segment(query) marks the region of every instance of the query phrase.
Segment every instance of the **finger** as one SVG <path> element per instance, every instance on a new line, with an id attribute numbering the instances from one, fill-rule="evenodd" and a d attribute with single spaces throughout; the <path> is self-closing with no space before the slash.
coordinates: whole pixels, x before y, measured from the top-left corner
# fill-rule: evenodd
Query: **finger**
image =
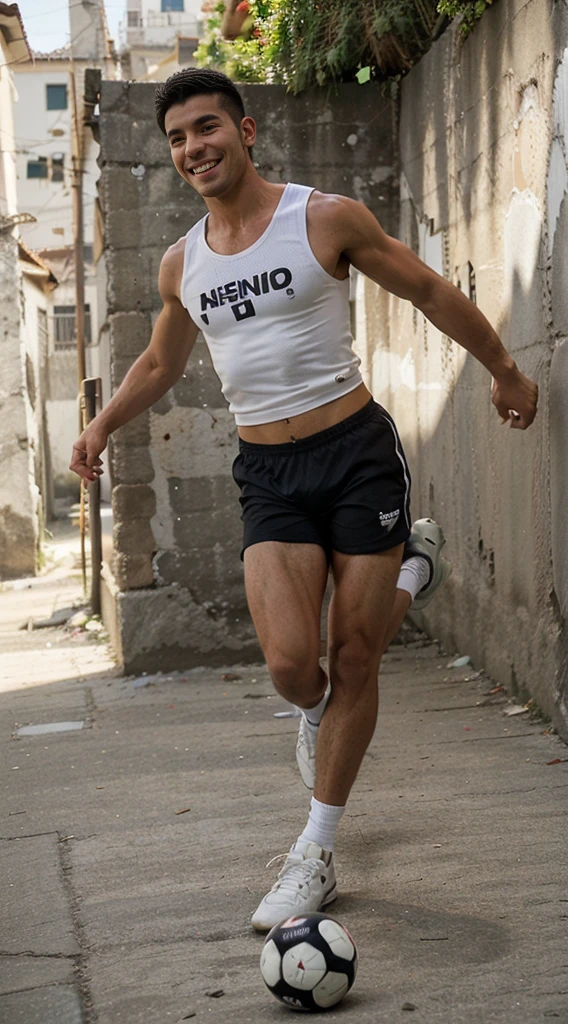
<path id="1" fill-rule="evenodd" d="M 497 399 L 498 400 L 493 399 L 493 404 L 498 414 L 503 422 L 508 422 L 510 416 L 510 412 L 509 408 L 506 403 L 501 400 Z"/>

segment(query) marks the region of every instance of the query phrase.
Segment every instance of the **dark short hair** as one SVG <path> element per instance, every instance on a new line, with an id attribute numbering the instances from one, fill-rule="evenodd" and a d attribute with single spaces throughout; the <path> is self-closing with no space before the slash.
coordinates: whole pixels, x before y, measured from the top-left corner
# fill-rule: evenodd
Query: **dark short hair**
<path id="1" fill-rule="evenodd" d="M 239 127 L 245 112 L 242 97 L 233 82 L 225 75 L 214 70 L 197 68 L 186 68 L 169 77 L 164 84 L 157 87 L 155 97 L 155 106 L 157 121 L 161 131 L 166 135 L 165 122 L 166 113 L 171 106 L 181 103 L 194 96 L 205 94 L 218 95 L 219 105 L 228 112 L 235 125 Z"/>

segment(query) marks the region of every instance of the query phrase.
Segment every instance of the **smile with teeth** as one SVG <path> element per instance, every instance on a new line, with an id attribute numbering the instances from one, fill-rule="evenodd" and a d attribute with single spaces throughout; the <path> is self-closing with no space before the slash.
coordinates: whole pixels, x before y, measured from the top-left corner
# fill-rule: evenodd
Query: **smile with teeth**
<path id="1" fill-rule="evenodd" d="M 209 170 L 214 167 L 219 163 L 221 158 L 209 162 L 192 169 L 191 173 L 195 175 L 201 174 Z"/>

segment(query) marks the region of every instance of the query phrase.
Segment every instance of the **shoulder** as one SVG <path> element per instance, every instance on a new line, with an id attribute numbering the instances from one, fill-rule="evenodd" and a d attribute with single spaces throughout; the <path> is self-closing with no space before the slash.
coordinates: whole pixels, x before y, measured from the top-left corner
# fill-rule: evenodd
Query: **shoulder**
<path id="1" fill-rule="evenodd" d="M 308 213 L 317 218 L 324 218 L 342 223 L 348 223 L 351 219 L 360 217 L 363 211 L 370 213 L 363 203 L 340 194 L 326 193 L 314 189 L 309 197 L 308 206 Z"/>
<path id="2" fill-rule="evenodd" d="M 352 244 L 361 233 L 378 227 L 377 219 L 366 206 L 361 202 L 340 194 L 325 193 L 314 190 L 311 194 L 308 202 L 307 213 L 308 226 L 315 231 L 320 229 L 333 232 L 337 243 L 341 249 Z"/>
<path id="3" fill-rule="evenodd" d="M 172 270 L 179 266 L 183 267 L 186 240 L 187 236 L 182 236 L 166 250 L 162 257 L 161 264 L 161 268 L 168 270 Z"/>
<path id="4" fill-rule="evenodd" d="M 365 205 L 357 200 L 334 193 L 322 193 L 315 187 L 308 201 L 308 221 L 315 226 L 323 225 L 344 231 L 355 228 L 368 218 L 376 218 Z"/>
<path id="5" fill-rule="evenodd" d="M 181 288 L 181 284 L 183 273 L 186 236 L 183 236 L 167 249 L 161 260 L 159 274 L 159 285 L 162 296 L 167 295 L 172 295 L 179 296 Z"/>

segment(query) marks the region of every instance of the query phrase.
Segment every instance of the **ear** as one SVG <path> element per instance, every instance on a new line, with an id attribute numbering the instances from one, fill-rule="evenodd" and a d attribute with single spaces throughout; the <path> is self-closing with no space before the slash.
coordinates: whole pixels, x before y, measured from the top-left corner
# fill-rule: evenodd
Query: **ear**
<path id="1" fill-rule="evenodd" d="M 256 137 L 256 124 L 252 117 L 247 116 L 241 120 L 241 130 L 245 147 L 250 148 L 255 145 Z"/>

